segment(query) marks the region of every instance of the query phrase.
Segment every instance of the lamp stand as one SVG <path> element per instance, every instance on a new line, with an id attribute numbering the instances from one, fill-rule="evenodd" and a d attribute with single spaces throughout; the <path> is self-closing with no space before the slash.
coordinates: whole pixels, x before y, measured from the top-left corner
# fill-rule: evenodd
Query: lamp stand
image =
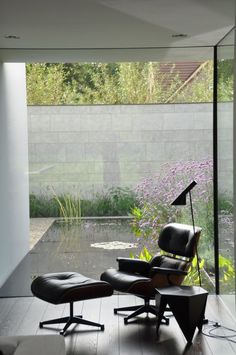
<path id="1" fill-rule="evenodd" d="M 193 232 L 195 236 L 195 226 L 194 217 L 192 201 L 191 192 L 190 190 L 189 193 L 190 204 L 191 212 L 192 222 L 193 228 Z M 199 281 L 199 286 L 201 287 L 202 284 L 201 279 L 200 269 L 199 262 L 198 248 L 196 244 L 196 254 L 197 262 L 197 266 Z"/>

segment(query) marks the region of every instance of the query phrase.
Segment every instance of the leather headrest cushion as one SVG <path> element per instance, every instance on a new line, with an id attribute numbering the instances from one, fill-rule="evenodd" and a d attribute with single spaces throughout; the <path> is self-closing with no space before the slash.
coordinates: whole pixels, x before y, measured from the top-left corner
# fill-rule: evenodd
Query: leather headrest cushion
<path id="1" fill-rule="evenodd" d="M 183 224 L 175 223 L 170 223 L 165 226 L 161 232 L 159 236 L 158 244 L 161 249 L 165 251 L 173 254 L 191 258 L 195 253 L 196 243 L 198 239 L 199 234 L 202 230 L 198 227 L 195 227 L 195 236 L 193 230 L 193 226 Z"/>

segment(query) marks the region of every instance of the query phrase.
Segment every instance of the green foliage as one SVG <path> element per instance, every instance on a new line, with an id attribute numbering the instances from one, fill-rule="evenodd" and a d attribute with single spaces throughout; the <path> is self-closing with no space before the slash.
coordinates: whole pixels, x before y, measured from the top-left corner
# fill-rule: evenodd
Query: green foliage
<path id="1" fill-rule="evenodd" d="M 47 196 L 43 195 L 37 196 L 33 194 L 30 194 L 29 198 L 30 206 L 30 216 L 31 218 L 40 217 L 56 217 L 60 216 L 59 207 L 54 198 L 50 198 L 46 195 Z"/>
<path id="2" fill-rule="evenodd" d="M 27 90 L 27 100 L 28 104 L 33 105 L 53 105 L 64 104 L 71 101 L 71 99 L 75 100 L 77 95 L 74 89 L 74 85 L 69 86 L 65 84 L 65 76 L 63 70 L 63 64 L 29 64 L 26 66 Z"/>
<path id="3" fill-rule="evenodd" d="M 65 84 L 69 87 L 67 88 L 73 87 L 77 93 L 76 97 L 71 96 L 70 101 L 65 102 L 68 104 L 87 104 L 98 103 L 102 104 L 109 103 L 116 103 L 118 80 L 118 73 L 119 63 L 75 63 L 71 64 L 67 63 L 63 65 L 63 71 L 65 79 Z"/>
<path id="4" fill-rule="evenodd" d="M 60 217 L 63 217 L 66 222 L 70 222 L 72 217 L 73 218 L 80 219 L 81 217 L 81 202 L 79 196 L 75 197 L 69 194 L 65 194 L 61 196 L 57 196 L 54 192 L 54 198 L 57 203 L 59 207 L 60 215 Z"/>
<path id="5" fill-rule="evenodd" d="M 199 72 L 179 93 L 174 96 L 170 102 L 188 103 L 195 102 L 213 102 L 213 61 L 209 60 L 202 65 L 202 68 Z M 220 102 L 233 101 L 233 97 L 234 67 L 234 62 L 231 58 L 226 60 L 218 60 L 218 80 L 217 87 L 218 101 Z"/>
<path id="6" fill-rule="evenodd" d="M 154 62 L 147 62 L 143 63 L 138 62 L 134 63 L 121 63 L 120 66 L 119 85 L 120 93 L 120 97 L 119 101 L 124 104 L 129 103 L 133 104 L 154 103 L 165 103 L 168 98 L 174 93 L 181 84 L 178 73 L 176 71 L 173 75 L 174 64 L 170 71 L 164 72 L 160 67 L 160 63 Z"/>
<path id="7" fill-rule="evenodd" d="M 198 271 L 197 262 L 197 257 L 195 256 L 192 261 L 192 263 L 184 280 L 183 285 L 199 285 L 200 283 Z M 142 260 L 149 261 L 153 258 L 153 253 L 148 250 L 145 246 L 138 255 L 134 255 L 131 251 L 130 256 L 132 258 L 138 258 Z M 201 259 L 199 263 L 199 268 L 201 276 L 201 280 L 202 279 L 202 275 L 204 275 L 204 259 Z M 211 285 L 209 283 L 209 278 L 206 279 L 208 280 L 204 280 L 206 284 L 206 288 L 209 289 Z"/>
<path id="8" fill-rule="evenodd" d="M 124 187 L 125 188 L 118 187 L 114 187 L 105 191 L 95 194 L 92 199 L 88 200 L 82 200 L 82 215 L 85 216 L 126 216 L 130 214 L 132 209 L 137 202 L 135 193 L 131 189 Z"/>
<path id="9" fill-rule="evenodd" d="M 226 283 L 230 281 L 232 282 L 233 279 L 235 279 L 235 270 L 233 264 L 233 263 L 230 259 L 226 258 L 221 255 L 219 255 L 219 261 L 220 277 L 220 281 Z"/>
<path id="10" fill-rule="evenodd" d="M 161 71 L 159 63 L 153 62 L 136 62 L 132 63 L 104 63 L 62 64 L 27 64 L 27 92 L 29 104 L 117 104 L 160 103 L 164 103 L 177 89 L 181 84 L 178 73 L 173 71 L 174 65 L 170 72 Z"/>
<path id="11" fill-rule="evenodd" d="M 202 231 L 199 244 L 199 251 L 201 256 L 205 259 L 208 254 L 207 261 L 207 266 L 212 269 L 213 263 L 213 237 L 214 233 L 213 212 L 213 202 L 212 191 L 211 186 L 208 191 L 208 198 L 203 200 L 194 201 L 194 208 L 195 224 L 201 227 Z M 192 224 L 192 221 L 189 209 L 182 209 L 182 213 L 179 219 L 180 222 L 185 223 Z"/>
<path id="12" fill-rule="evenodd" d="M 145 234 L 143 233 L 142 232 L 139 226 L 141 221 L 143 217 L 143 210 L 140 208 L 136 206 L 134 206 L 134 207 L 131 211 L 131 213 L 134 218 L 132 225 L 132 230 L 137 237 L 142 237 L 142 235 L 145 239 Z"/>
<path id="13" fill-rule="evenodd" d="M 207 61 L 201 71 L 174 97 L 173 96 L 172 102 L 182 103 L 205 102 L 213 102 L 213 61 Z"/>
<path id="14" fill-rule="evenodd" d="M 54 193 L 54 197 L 51 198 L 47 196 L 41 195 L 37 196 L 32 194 L 30 196 L 30 217 L 81 217 L 79 216 L 85 217 L 92 216 L 96 217 L 103 216 L 128 216 L 135 204 L 137 203 L 136 196 L 133 191 L 128 188 L 115 187 L 117 188 L 111 188 L 105 191 L 95 194 L 90 200 L 80 199 L 70 195 L 71 194 L 59 195 L 59 196 Z"/>
<path id="15" fill-rule="evenodd" d="M 179 74 L 175 69 L 174 63 L 170 68 L 169 63 L 147 62 L 113 63 L 78 63 L 72 64 L 68 63 L 60 64 L 56 63 L 50 64 L 27 64 L 26 68 L 27 74 L 27 88 L 28 104 L 44 105 L 71 104 L 139 104 L 152 103 L 205 102 L 212 102 L 213 88 L 213 61 L 207 61 L 202 66 L 202 68 L 192 80 L 180 90 L 183 83 L 180 79 Z M 219 101 L 233 101 L 233 60 L 223 60 L 218 62 L 218 93 Z M 169 70 L 164 70 L 167 65 Z"/>
<path id="16" fill-rule="evenodd" d="M 229 258 L 224 257 L 221 255 L 219 255 L 219 264 L 220 284 L 220 290 L 221 294 L 233 294 L 235 291 L 235 269 L 233 261 Z"/>
<path id="17" fill-rule="evenodd" d="M 217 64 L 218 68 L 218 78 L 219 82 L 225 82 L 231 78 L 234 72 L 234 59 L 221 59 L 223 60 L 219 60 Z"/>
<path id="18" fill-rule="evenodd" d="M 197 263 L 197 257 L 195 256 L 192 261 L 192 263 L 188 271 L 188 273 L 184 280 L 183 284 L 186 285 L 199 285 L 200 282 L 199 277 Z M 201 274 L 204 266 L 204 259 L 201 259 L 199 263 L 199 268 Z"/>
<path id="19" fill-rule="evenodd" d="M 81 95 L 81 103 L 90 104 L 114 104 L 119 103 L 119 88 L 118 84 L 119 72 L 119 65 L 114 63 L 110 63 L 106 64 L 102 63 L 93 64 L 89 71 L 89 85 L 85 85 L 83 91 L 83 95 Z"/>
<path id="20" fill-rule="evenodd" d="M 132 258 L 137 258 L 137 257 L 142 260 L 149 261 L 150 261 L 153 256 L 153 255 L 145 246 L 140 253 L 138 254 L 140 255 L 134 255 L 131 251 L 130 256 Z"/>
<path id="21" fill-rule="evenodd" d="M 220 273 L 221 289 L 221 293 L 225 292 L 227 293 L 234 292 L 235 269 L 231 260 L 220 255 L 219 256 L 219 265 Z M 192 263 L 184 280 L 182 285 L 199 285 L 200 283 L 197 262 L 197 256 L 195 256 L 192 261 Z M 200 258 L 199 267 L 201 282 L 202 286 L 210 291 L 214 291 L 214 282 L 209 276 L 205 269 L 205 260 Z M 130 256 L 132 258 L 138 258 L 146 261 L 150 261 L 154 254 L 146 247 L 144 247 L 138 255 L 134 255 L 131 251 Z"/>
<path id="22" fill-rule="evenodd" d="M 233 214 L 233 203 L 232 199 L 230 200 L 227 196 L 221 195 L 219 195 L 218 202 L 218 207 L 220 212 L 222 212 L 222 211 L 226 214 Z"/>
<path id="23" fill-rule="evenodd" d="M 233 102 L 234 84 L 234 60 L 232 59 L 226 59 L 218 61 L 218 99 L 221 103 L 222 102 L 228 101 Z"/>

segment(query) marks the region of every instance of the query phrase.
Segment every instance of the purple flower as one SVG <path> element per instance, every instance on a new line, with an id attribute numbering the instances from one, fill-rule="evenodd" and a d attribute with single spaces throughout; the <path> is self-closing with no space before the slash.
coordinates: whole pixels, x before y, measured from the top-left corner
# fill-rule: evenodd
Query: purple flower
<path id="1" fill-rule="evenodd" d="M 140 181 L 135 190 L 137 194 L 139 203 L 141 207 L 142 217 L 137 226 L 145 238 L 150 238 L 150 242 L 154 241 L 158 238 L 158 234 L 163 224 L 165 224 L 169 221 L 175 221 L 178 216 L 184 210 L 171 206 L 171 203 L 182 190 L 193 180 L 197 181 L 197 185 L 193 191 L 192 196 L 195 202 L 194 207 L 196 214 L 198 211 L 198 202 L 212 203 L 213 178 L 212 173 L 213 162 L 209 158 L 202 161 L 182 161 L 171 163 L 166 163 L 161 166 L 159 172 Z"/>

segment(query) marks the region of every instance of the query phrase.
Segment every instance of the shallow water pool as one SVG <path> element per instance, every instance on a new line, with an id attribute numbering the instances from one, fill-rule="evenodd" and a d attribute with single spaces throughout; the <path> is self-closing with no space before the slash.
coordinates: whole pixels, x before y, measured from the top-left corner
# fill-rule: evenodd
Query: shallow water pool
<path id="1" fill-rule="evenodd" d="M 30 286 L 33 278 L 41 274 L 53 272 L 70 271 L 78 272 L 92 278 L 99 279 L 102 272 L 109 267 L 117 267 L 116 258 L 119 256 L 129 257 L 131 252 L 135 255 L 138 254 L 138 248 L 137 241 L 131 230 L 130 219 L 96 219 L 88 220 L 79 223 L 75 221 L 70 223 L 65 223 L 61 221 L 55 221 L 45 234 L 28 254 L 24 258 L 0 290 L 0 297 L 9 297 L 32 296 Z"/>

